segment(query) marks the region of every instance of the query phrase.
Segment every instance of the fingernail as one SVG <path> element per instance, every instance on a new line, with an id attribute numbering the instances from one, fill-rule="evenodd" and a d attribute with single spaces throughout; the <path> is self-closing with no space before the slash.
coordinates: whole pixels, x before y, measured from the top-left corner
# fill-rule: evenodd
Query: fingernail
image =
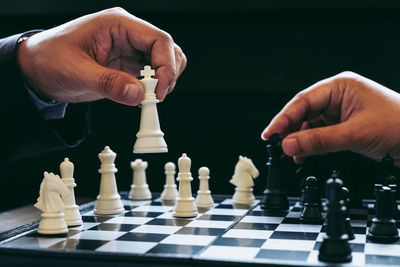
<path id="1" fill-rule="evenodd" d="M 130 83 L 131 84 L 126 84 L 126 85 L 123 90 L 122 95 L 125 99 L 134 104 L 138 104 L 141 99 L 142 93 L 142 88 L 136 84 Z"/>
<path id="2" fill-rule="evenodd" d="M 264 130 L 261 135 L 261 139 L 265 141 L 266 141 L 266 139 L 264 135 L 266 131 Z"/>
<path id="3" fill-rule="evenodd" d="M 295 137 L 291 137 L 289 138 L 285 138 L 282 143 L 282 147 L 285 153 L 289 156 L 291 156 L 299 154 L 301 151 L 298 141 L 299 140 Z"/>

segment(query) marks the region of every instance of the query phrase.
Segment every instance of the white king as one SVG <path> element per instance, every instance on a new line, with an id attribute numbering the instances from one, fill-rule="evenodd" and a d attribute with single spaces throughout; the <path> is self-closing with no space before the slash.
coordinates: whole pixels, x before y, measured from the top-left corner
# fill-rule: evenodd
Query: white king
<path id="1" fill-rule="evenodd" d="M 145 66 L 144 69 L 139 73 L 145 77 L 141 80 L 145 87 L 145 92 L 144 99 L 142 103 L 142 109 L 140 127 L 134 147 L 133 153 L 161 153 L 168 152 L 167 145 L 163 137 L 164 133 L 161 131 L 159 121 L 157 109 L 156 105 L 159 101 L 156 97 L 155 90 L 158 80 L 151 77 L 156 73 L 150 66 Z"/>

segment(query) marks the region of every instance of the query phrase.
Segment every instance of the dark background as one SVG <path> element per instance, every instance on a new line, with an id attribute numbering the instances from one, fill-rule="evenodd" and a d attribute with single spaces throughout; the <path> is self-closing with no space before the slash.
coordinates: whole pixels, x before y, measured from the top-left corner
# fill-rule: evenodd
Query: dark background
<path id="1" fill-rule="evenodd" d="M 192 160 L 193 192 L 197 191 L 198 185 L 197 172 L 199 167 L 208 166 L 211 171 L 210 189 L 214 193 L 233 194 L 234 187 L 229 182 L 239 155 L 249 156 L 260 171 L 260 177 L 255 180 L 255 194 L 260 195 L 265 186 L 267 156 L 264 143 L 260 138 L 261 133 L 271 119 L 297 92 L 322 79 L 346 70 L 351 70 L 374 80 L 396 91 L 400 89 L 400 37 L 400 3 L 396 1 L 188 1 L 181 0 L 169 1 L 162 0 L 142 1 L 50 1 L 46 0 L 34 1 L 0 1 L 0 37 L 39 28 L 43 29 L 50 28 L 85 14 L 115 6 L 119 6 L 169 32 L 184 51 L 188 59 L 188 66 L 180 78 L 175 90 L 164 102 L 158 105 L 160 121 L 169 149 L 168 154 L 133 155 L 132 151 L 139 125 L 140 111 L 137 107 L 128 107 L 105 100 L 92 104 L 92 133 L 81 146 L 73 150 L 56 152 L 12 163 L 1 170 L 2 199 L 8 199 L 0 204 L 0 209 L 5 209 L 36 201 L 44 170 L 59 173 L 58 165 L 67 155 L 75 164 L 75 176 L 78 186 L 75 191 L 77 197 L 94 197 L 98 194 L 100 177 L 98 173 L 99 163 L 97 155 L 108 144 L 118 155 L 116 159 L 118 190 L 127 191 L 132 181 L 132 171 L 128 163 L 139 157 L 149 162 L 147 180 L 153 192 L 161 192 L 165 181 L 163 165 L 168 161 L 176 162 L 184 151 Z M 317 174 L 323 182 L 334 167 L 340 170 L 346 183 L 354 194 L 362 192 L 363 197 L 371 197 L 372 186 L 379 176 L 379 164 L 347 151 L 317 158 Z M 285 167 L 284 183 L 290 195 L 298 195 L 298 181 L 294 175 L 296 167 L 290 159 L 284 159 Z"/>

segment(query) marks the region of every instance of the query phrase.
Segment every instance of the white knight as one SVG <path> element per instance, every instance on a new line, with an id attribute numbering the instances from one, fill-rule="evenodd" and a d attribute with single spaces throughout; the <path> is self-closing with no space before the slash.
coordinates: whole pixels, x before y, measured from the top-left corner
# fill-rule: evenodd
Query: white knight
<path id="1" fill-rule="evenodd" d="M 233 202 L 239 204 L 251 204 L 255 199 L 253 193 L 252 194 L 254 184 L 253 180 L 259 176 L 259 172 L 253 163 L 251 159 L 247 158 L 248 157 L 239 156 L 239 160 L 235 167 L 234 174 L 229 182 L 236 186 L 234 195 L 233 196 Z"/>

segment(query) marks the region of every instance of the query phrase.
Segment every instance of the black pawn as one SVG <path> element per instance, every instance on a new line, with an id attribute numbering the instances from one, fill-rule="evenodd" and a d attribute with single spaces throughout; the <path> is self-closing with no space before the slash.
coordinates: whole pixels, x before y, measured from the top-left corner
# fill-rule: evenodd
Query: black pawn
<path id="1" fill-rule="evenodd" d="M 269 157 L 266 164 L 268 168 L 267 181 L 266 188 L 263 193 L 263 198 L 261 204 L 261 208 L 267 210 L 289 210 L 289 205 L 288 201 L 285 191 L 281 190 L 282 172 L 283 165 L 281 159 L 282 149 L 280 144 L 281 140 L 279 135 L 275 134 L 270 137 L 267 145 L 267 149 Z"/>
<path id="2" fill-rule="evenodd" d="M 376 205 L 376 214 L 372 221 L 368 231 L 367 238 L 374 242 L 383 243 L 391 243 L 397 241 L 399 238 L 398 232 L 395 219 L 393 217 L 393 201 L 392 192 L 390 188 L 386 186 L 381 187 L 378 185 L 375 189 L 375 193 L 377 198 Z"/>
<path id="3" fill-rule="evenodd" d="M 344 218 L 344 224 L 345 232 L 347 233 L 349 241 L 355 239 L 355 237 L 353 229 L 351 225 L 351 221 L 349 216 L 348 207 L 348 206 L 350 202 L 349 195 L 349 191 L 346 187 L 342 187 L 342 199 L 343 199 L 346 210 Z"/>
<path id="4" fill-rule="evenodd" d="M 313 174 L 313 168 L 314 170 L 311 160 L 307 159 L 296 171 L 296 177 L 300 180 L 300 184 L 301 192 L 299 203 L 302 207 L 306 201 L 306 195 L 305 182 L 307 178 Z"/>
<path id="5" fill-rule="evenodd" d="M 326 233 L 319 249 L 318 260 L 326 262 L 349 262 L 352 260 L 351 249 L 348 240 L 348 236 L 345 231 L 343 221 L 346 210 L 342 200 L 342 188 L 343 184 L 341 180 L 337 178 L 333 179 L 332 178 L 327 180 L 326 189 L 326 196 L 328 200 L 327 207 L 328 205 L 327 224 Z"/>
<path id="6" fill-rule="evenodd" d="M 300 221 L 303 223 L 316 224 L 320 224 L 324 221 L 322 217 L 319 202 L 320 204 L 320 198 L 319 196 L 317 184 L 318 182 L 316 178 L 312 176 L 311 176 L 306 179 L 305 184 L 305 196 L 306 194 L 305 200 L 304 207 L 300 216 Z"/>
<path id="7" fill-rule="evenodd" d="M 381 163 L 383 171 L 383 185 L 389 186 L 387 185 L 391 184 L 395 184 L 396 182 L 396 178 L 394 175 L 394 160 L 391 156 L 390 154 L 386 154 L 384 158 L 382 159 Z"/>
<path id="8" fill-rule="evenodd" d="M 397 192 L 397 185 L 395 184 L 390 184 L 387 186 L 391 189 L 393 202 L 393 212 L 392 214 L 394 219 L 397 220 L 400 218 L 399 209 L 398 211 L 398 206 L 396 198 Z"/>

